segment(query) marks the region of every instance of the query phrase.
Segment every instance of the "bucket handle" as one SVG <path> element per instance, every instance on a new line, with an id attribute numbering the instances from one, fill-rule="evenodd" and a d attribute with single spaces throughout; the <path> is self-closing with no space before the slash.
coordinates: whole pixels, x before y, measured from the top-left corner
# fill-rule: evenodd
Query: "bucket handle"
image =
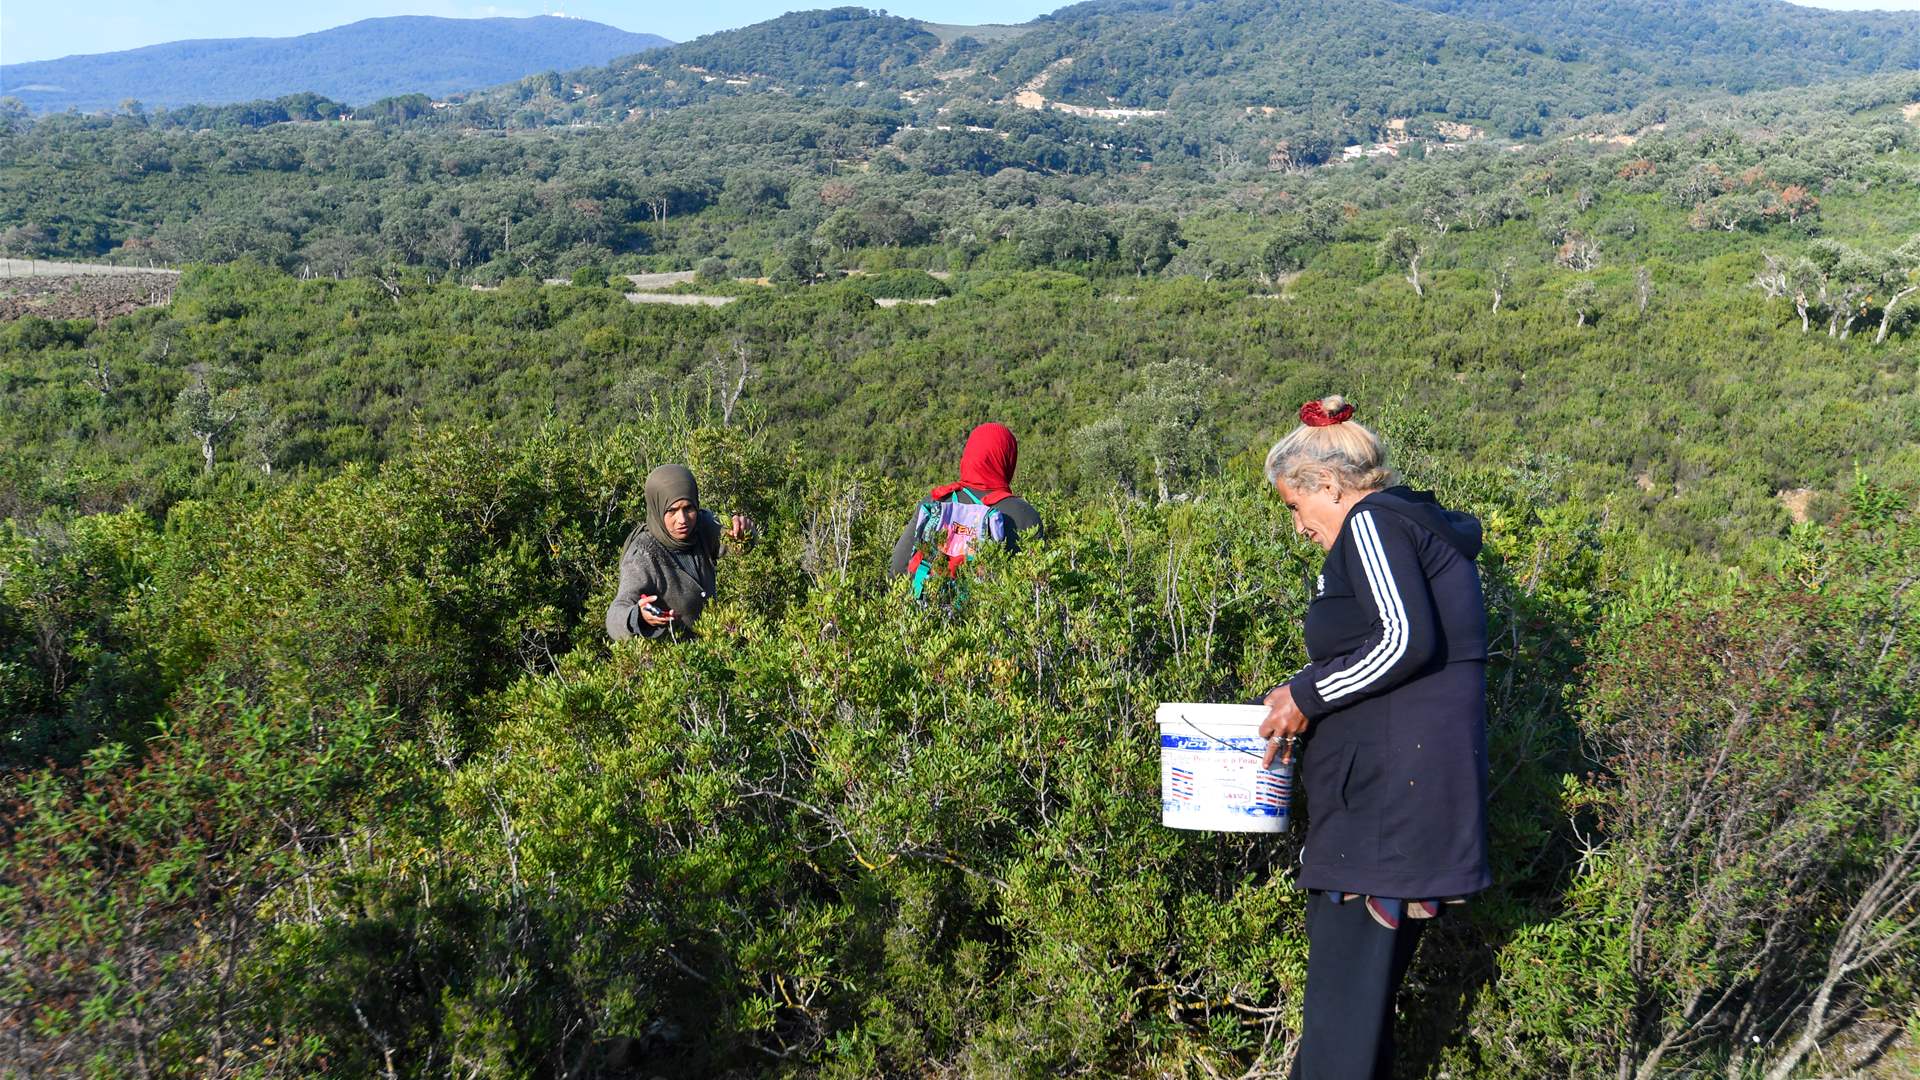
<path id="1" fill-rule="evenodd" d="M 1229 741 L 1202 729 L 1189 718 L 1183 711 L 1178 714 L 1181 721 L 1198 734 L 1219 744 L 1224 748 L 1256 758 L 1260 758 L 1264 755 L 1234 745 Z"/>

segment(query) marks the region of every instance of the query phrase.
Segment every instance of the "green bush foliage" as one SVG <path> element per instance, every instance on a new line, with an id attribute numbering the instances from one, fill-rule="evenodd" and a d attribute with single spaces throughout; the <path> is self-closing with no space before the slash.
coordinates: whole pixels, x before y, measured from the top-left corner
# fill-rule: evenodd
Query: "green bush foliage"
<path id="1" fill-rule="evenodd" d="M 388 464 L 276 492 L 180 502 L 159 529 L 128 516 L 80 519 L 92 536 L 46 573 L 77 580 L 137 550 L 142 610 L 119 649 L 148 656 L 175 688 L 140 733 L 105 728 L 77 770 L 20 768 L 0 852 L 0 1008 L 17 1061 L 63 1073 L 192 1072 L 212 1060 L 255 1075 L 463 1072 L 862 1075 L 938 1068 L 997 1074 L 1283 1069 L 1305 964 L 1290 840 L 1179 833 L 1158 826 L 1152 709 L 1159 700 L 1238 700 L 1262 691 L 1300 661 L 1296 627 L 1317 553 L 1297 543 L 1246 458 L 1183 501 L 1041 500 L 1050 538 L 1016 558 L 989 557 L 960 612 L 917 607 L 881 568 L 913 493 L 847 468 L 782 471 L 760 437 L 675 414 L 601 440 L 557 424 L 516 443 L 469 430 L 422 432 Z M 1488 596 L 1499 653 L 1492 675 L 1496 888 L 1442 926 L 1421 954 L 1405 1016 L 1411 1059 L 1467 1073 L 1509 1069 L 1517 1047 L 1544 1070 L 1584 1072 L 1642 1060 L 1671 1032 L 1668 1063 L 1783 1058 L 1844 921 L 1912 826 L 1914 633 L 1898 607 L 1916 534 L 1906 502 L 1863 488 L 1845 525 L 1804 528 L 1766 579 L 1740 586 L 1620 572 L 1611 554 L 1633 542 L 1557 493 L 1551 470 L 1438 470 L 1409 430 L 1405 463 L 1488 522 Z M 723 560 L 723 598 L 684 647 L 605 643 L 598 622 L 646 467 L 674 457 L 694 462 L 716 507 L 754 512 L 765 532 L 745 556 Z M 1883 920 L 1869 924 L 1887 948 L 1834 982 L 1832 1013 L 1909 1004 L 1914 952 Z M 1662 799 L 1714 798 L 1713 824 L 1676 829 Z M 1676 857 L 1725 882 L 1693 893 Z M 1596 932 L 1641 910 L 1645 936 Z M 1753 969 L 1760 941 L 1781 946 L 1781 960 Z M 1701 1023 L 1696 1000 L 1730 1003 Z"/>
<path id="2" fill-rule="evenodd" d="M 939 304 L 878 309 L 852 285 L 781 292 L 741 284 L 742 297 L 722 309 L 629 303 L 612 289 L 510 283 L 491 293 L 417 281 L 299 280 L 244 263 L 187 274 L 172 305 L 95 326 L 24 320 L 0 330 L 0 435 L 20 449 L 0 466 L 0 504 L 24 519 L 276 490 L 387 459 L 424 427 L 481 426 L 511 441 L 556 418 L 602 436 L 627 429 L 657 401 L 720 410 L 816 460 L 874 467 L 930 483 L 944 476 L 970 423 L 988 415 L 1011 424 L 1027 444 L 1021 475 L 1035 485 L 1160 491 L 1152 458 L 1176 464 L 1166 491 L 1177 494 L 1221 455 L 1262 448 L 1301 400 L 1341 388 L 1385 416 L 1472 417 L 1433 425 L 1423 436 L 1446 466 L 1549 457 L 1582 500 L 1610 504 L 1667 550 L 1751 562 L 1791 524 L 1778 492 L 1804 489 L 1835 505 L 1857 460 L 1896 486 L 1920 479 L 1911 433 L 1916 369 L 1903 334 L 1882 345 L 1801 331 L 1793 312 L 1749 285 L 1761 262 L 1658 266 L 1655 296 L 1643 314 L 1634 311 L 1631 274 L 1600 278 L 1604 317 L 1581 328 L 1562 303 L 1562 271 L 1511 280 L 1496 314 L 1477 270 L 1425 268 L 1428 296 L 1418 298 L 1397 274 L 1307 272 L 1279 299 L 1234 282 L 1126 279 L 1125 289 L 1058 270 L 967 274 Z M 195 429 L 184 393 L 202 385 L 227 422 Z M 1180 363 L 1204 370 L 1161 386 Z"/>
<path id="3" fill-rule="evenodd" d="M 85 319 L 30 281 L 0 293 L 0 908 L 0 1073 L 67 1076 L 1280 1076 L 1290 1065 L 1305 960 L 1292 838 L 1171 832 L 1154 812 L 1156 702 L 1250 699 L 1293 671 L 1317 552 L 1294 539 L 1257 466 L 1302 400 L 1338 391 L 1358 400 L 1404 474 L 1485 522 L 1494 887 L 1427 933 L 1401 1001 L 1402 1076 L 1789 1077 L 1866 1069 L 1920 1009 L 1920 748 L 1912 565 L 1920 548 L 1914 76 L 1718 96 L 1903 66 L 1913 21 L 1703 3 L 1697 28 L 1631 5 L 1491 3 L 1173 4 L 1082 4 L 1022 28 L 935 28 L 859 8 L 800 14 L 586 73 L 538 75 L 438 110 L 409 94 L 315 125 L 320 98 L 114 117 L 0 115 L 0 252 L 189 265 L 163 307 Z M 920 607 L 882 571 L 904 518 L 982 419 L 1012 425 L 1048 536 L 1011 558 L 989 551 L 959 607 Z M 601 623 L 649 466 L 690 462 L 710 506 L 759 521 L 690 642 L 609 644 Z M 722 307 L 628 302 L 629 274 L 691 269 Z M 1004 99 L 1030 79 L 1055 101 L 1166 108 L 1164 117 L 1031 110 Z"/>
<path id="4" fill-rule="evenodd" d="M 950 295 L 951 291 L 944 282 L 919 270 L 893 270 L 880 273 L 859 275 L 850 278 L 844 283 L 844 287 L 873 298 L 914 299 L 938 299 Z"/>
<path id="5" fill-rule="evenodd" d="M 1677 581 L 1654 582 L 1621 598 L 1601 628 L 1580 691 L 1578 718 L 1594 771 L 1566 778 L 1566 800 L 1581 847 L 1579 866 L 1553 919 L 1523 929 L 1498 956 L 1499 976 L 1478 1003 L 1472 1021 L 1488 1042 L 1456 1053 L 1464 1069 L 1494 1062 L 1531 1074 L 1650 1076 L 1707 1066 L 1735 1075 L 1789 1076 L 1862 1010 L 1902 1015 L 1915 988 L 1914 901 L 1920 874 L 1920 736 L 1915 624 L 1902 608 L 1912 580 L 1914 529 L 1873 504 L 1885 495 L 1866 487 L 1856 493 L 1855 519 L 1841 534 L 1804 530 L 1780 577 L 1720 593 Z"/>

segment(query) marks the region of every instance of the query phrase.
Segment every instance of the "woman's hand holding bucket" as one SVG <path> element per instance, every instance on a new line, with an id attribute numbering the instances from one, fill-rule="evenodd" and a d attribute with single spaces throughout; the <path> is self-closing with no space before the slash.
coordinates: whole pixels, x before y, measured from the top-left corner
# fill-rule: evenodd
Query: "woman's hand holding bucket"
<path id="1" fill-rule="evenodd" d="M 1281 761 L 1291 762 L 1298 737 L 1307 730 L 1308 719 L 1294 703 L 1290 686 L 1284 683 L 1263 699 L 1269 710 L 1259 729 L 1259 735 L 1269 741 L 1262 762 L 1262 769 L 1271 768 L 1275 756 L 1285 747 Z"/>

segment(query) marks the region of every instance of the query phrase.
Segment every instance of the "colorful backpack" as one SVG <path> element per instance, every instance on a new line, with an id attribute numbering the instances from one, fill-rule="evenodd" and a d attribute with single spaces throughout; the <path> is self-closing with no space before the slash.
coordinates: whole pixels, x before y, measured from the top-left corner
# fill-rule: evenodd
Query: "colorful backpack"
<path id="1" fill-rule="evenodd" d="M 917 512 L 914 525 L 917 548 L 907 566 L 915 599 L 926 599 L 928 588 L 938 578 L 957 584 L 962 567 L 973 558 L 982 540 L 1004 543 L 1007 535 L 1005 518 L 1000 512 L 982 502 L 969 490 L 963 489 L 949 500 L 924 499 Z"/>

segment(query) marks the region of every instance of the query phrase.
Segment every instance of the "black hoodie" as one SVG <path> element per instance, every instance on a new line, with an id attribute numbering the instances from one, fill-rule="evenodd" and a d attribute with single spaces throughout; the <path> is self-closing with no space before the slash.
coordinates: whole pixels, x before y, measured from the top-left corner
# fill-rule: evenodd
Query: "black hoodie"
<path id="1" fill-rule="evenodd" d="M 1485 608 L 1475 559 L 1481 548 L 1481 529 L 1475 517 L 1443 508 L 1430 493 L 1395 487 L 1366 495 L 1353 507 L 1327 556 L 1304 623 L 1309 664 L 1290 680 L 1294 701 L 1311 722 L 1300 772 L 1310 822 L 1298 882 L 1304 887 L 1410 899 L 1447 898 L 1475 892 L 1490 884 L 1486 836 L 1485 666 L 1487 651 Z"/>

